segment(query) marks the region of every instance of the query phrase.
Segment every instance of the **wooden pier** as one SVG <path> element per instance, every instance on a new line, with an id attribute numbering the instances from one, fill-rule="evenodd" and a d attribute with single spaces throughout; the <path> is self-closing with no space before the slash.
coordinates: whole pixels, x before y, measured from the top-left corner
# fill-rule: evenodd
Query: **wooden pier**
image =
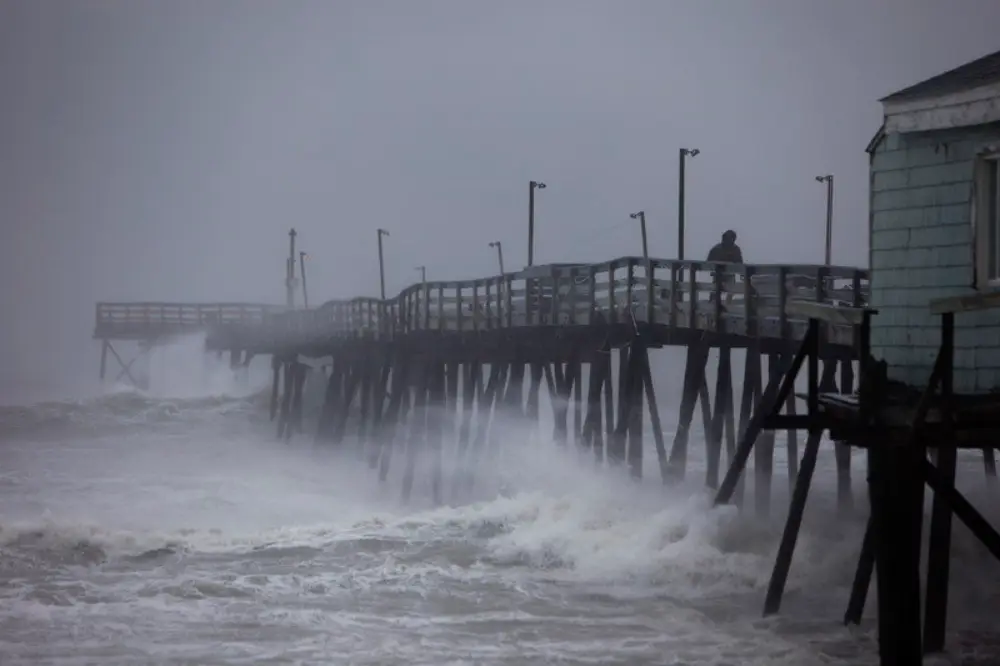
<path id="1" fill-rule="evenodd" d="M 106 379 L 109 354 L 118 364 L 119 371 L 115 381 L 126 380 L 136 388 L 145 388 L 144 383 L 138 380 L 132 371 L 136 362 L 146 357 L 152 349 L 180 337 L 194 333 L 227 329 L 233 326 L 252 328 L 263 326 L 271 317 L 284 311 L 282 307 L 241 303 L 191 304 L 139 302 L 124 303 L 97 303 L 93 338 L 101 340 L 101 352 L 99 376 L 102 382 Z M 233 368 L 248 365 L 253 355 L 241 349 L 230 348 Z M 135 343 L 137 353 L 126 362 L 113 344 L 117 343 Z M 220 353 L 225 350 L 217 348 Z"/>
<path id="2" fill-rule="evenodd" d="M 742 475 L 753 455 L 755 513 L 769 516 L 777 430 L 786 432 L 790 506 L 764 606 L 765 615 L 779 609 L 824 431 L 834 440 L 839 508 L 844 514 L 854 510 L 849 448 L 864 447 L 870 454 L 872 512 L 844 622 L 859 623 L 875 563 L 899 575 L 879 577 L 879 591 L 880 621 L 884 663 L 919 663 L 918 558 L 920 477 L 935 489 L 925 633 L 928 651 L 943 647 L 950 508 L 999 556 L 1000 537 L 953 487 L 954 449 L 938 449 L 934 464 L 911 454 L 914 446 L 878 447 L 880 439 L 916 441 L 924 452 L 937 436 L 981 429 L 964 445 L 983 449 L 987 473 L 995 477 L 994 444 L 981 437 L 1000 435 L 996 409 L 971 424 L 955 415 L 948 374 L 954 308 L 986 307 L 967 304 L 936 306 L 943 315 L 942 347 L 929 390 L 914 408 L 886 407 L 893 393 L 869 353 L 868 272 L 847 267 L 734 265 L 628 257 L 593 265 L 547 266 L 478 280 L 419 283 L 390 299 L 358 298 L 304 310 L 251 304 L 100 303 L 93 336 L 102 341 L 102 359 L 115 340 L 137 341 L 146 348 L 177 336 L 204 332 L 208 351 L 229 352 L 235 368 L 257 355 L 271 356 L 273 375 L 270 411 L 281 440 L 307 431 L 302 406 L 310 358 L 330 358 L 322 412 L 313 431 L 316 443 L 344 447 L 349 441 L 383 484 L 399 465 L 402 499 L 410 499 L 420 464 L 427 465 L 433 501 L 460 501 L 474 486 L 477 468 L 499 445 L 493 423 L 498 414 L 538 422 L 543 381 L 552 400 L 555 445 L 573 445 L 600 464 L 642 477 L 647 414 L 660 478 L 667 484 L 685 477 L 689 431 L 699 404 L 706 440 L 706 485 L 717 490 L 717 503 L 743 502 Z M 649 354 L 665 346 L 685 346 L 688 360 L 680 383 L 678 426 L 668 447 L 661 423 Z M 733 390 L 732 349 L 746 350 L 738 422 Z M 711 394 L 706 369 L 713 354 L 717 373 Z M 807 366 L 806 392 L 795 392 L 796 378 Z M 943 397 L 932 407 L 929 397 L 940 385 Z M 797 431 L 807 434 L 801 457 Z"/>
<path id="3" fill-rule="evenodd" d="M 425 282 L 408 287 L 393 299 L 357 298 L 305 310 L 247 304 L 98 303 L 95 336 L 107 346 L 117 339 L 160 341 L 182 334 L 205 331 L 208 350 L 231 353 L 235 367 L 255 355 L 271 355 L 274 375 L 271 410 L 282 439 L 304 431 L 302 397 L 307 370 L 302 357 L 331 359 L 323 412 L 315 429 L 317 441 L 341 444 L 350 430 L 382 481 L 387 480 L 394 452 L 407 452 L 402 494 L 409 496 L 418 450 L 439 447 L 443 419 L 459 419 L 456 468 L 464 469 L 488 441 L 492 414 L 499 409 L 537 422 L 543 379 L 554 407 L 555 441 L 588 450 L 597 460 L 626 465 L 633 477 L 643 476 L 645 411 L 649 416 L 660 477 L 666 482 L 684 477 L 688 455 L 688 435 L 698 403 L 708 441 L 706 483 L 715 488 L 722 466 L 723 441 L 730 459 L 763 393 L 764 378 L 778 375 L 807 333 L 810 323 L 792 307 L 804 303 L 864 306 L 867 296 L 867 271 L 855 268 L 806 265 L 742 265 L 626 257 L 596 264 L 537 266 L 520 272 L 467 281 Z M 650 350 L 667 346 L 687 347 L 678 426 L 668 450 L 648 360 Z M 826 385 L 836 387 L 838 378 L 850 392 L 857 353 L 857 326 L 847 322 L 822 327 Z M 775 439 L 765 432 L 755 463 L 755 507 L 760 514 L 769 513 Z M 737 430 L 731 354 L 731 349 L 746 349 L 742 396 Z M 844 507 L 851 506 L 848 450 L 837 447 Z M 788 431 L 789 479 L 795 479 L 799 448 L 794 430 Z M 443 501 L 440 461 L 436 457 L 432 471 L 434 499 Z M 706 367 L 712 354 L 717 356 L 714 396 L 710 396 Z"/>

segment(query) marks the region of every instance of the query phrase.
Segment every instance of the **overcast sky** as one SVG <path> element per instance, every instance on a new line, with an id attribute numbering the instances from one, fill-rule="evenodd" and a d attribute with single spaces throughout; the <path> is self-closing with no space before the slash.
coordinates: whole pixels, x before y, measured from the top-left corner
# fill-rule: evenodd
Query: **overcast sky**
<path id="1" fill-rule="evenodd" d="M 537 204 L 536 262 L 600 260 L 640 252 L 639 230 L 627 214 L 645 208 L 653 256 L 673 258 L 676 248 L 677 149 L 683 145 L 703 151 L 688 168 L 688 256 L 703 256 L 726 228 L 737 230 L 747 262 L 820 262 L 823 251 L 825 192 L 814 175 L 836 174 L 834 262 L 851 265 L 867 264 L 867 165 L 864 147 L 882 120 L 878 97 L 999 48 L 1000 3 L 995 0 L 508 0 L 0 0 L 0 399 L 46 387 L 96 382 L 98 347 L 91 339 L 95 300 L 259 301 L 281 303 L 288 227 L 297 227 L 302 248 L 309 251 L 312 300 L 378 293 L 376 227 L 387 227 L 387 287 L 392 294 L 416 279 L 415 265 L 426 264 L 429 279 L 475 277 L 495 272 L 490 240 L 503 240 L 508 268 L 525 264 L 527 181 L 534 178 L 548 183 Z"/>

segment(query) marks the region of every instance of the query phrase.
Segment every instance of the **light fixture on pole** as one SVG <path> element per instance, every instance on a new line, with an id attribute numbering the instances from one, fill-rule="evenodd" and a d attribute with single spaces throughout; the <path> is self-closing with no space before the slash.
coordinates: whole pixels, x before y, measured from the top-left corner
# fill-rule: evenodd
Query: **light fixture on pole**
<path id="1" fill-rule="evenodd" d="M 687 157 L 695 157 L 700 153 L 700 149 L 693 149 L 681 148 L 679 151 L 679 172 L 678 195 L 678 259 L 683 260 L 685 252 L 685 188 L 686 184 L 685 167 Z"/>
<path id="2" fill-rule="evenodd" d="M 496 248 L 498 257 L 499 268 L 501 277 L 505 272 L 504 265 L 502 245 L 501 241 L 494 241 L 489 243 L 489 247 Z"/>
<path id="3" fill-rule="evenodd" d="M 309 307 L 307 286 L 306 269 L 306 264 L 305 260 L 310 256 L 304 251 L 300 251 L 300 256 L 299 260 L 301 277 L 302 286 L 303 302 L 306 309 Z"/>
<path id="4" fill-rule="evenodd" d="M 532 267 L 533 263 L 534 227 L 534 215 L 535 193 L 535 189 L 546 189 L 546 183 L 532 180 L 529 183 L 529 210 L 528 243 L 528 258 L 527 265 Z"/>
<path id="5" fill-rule="evenodd" d="M 297 235 L 296 229 L 292 228 L 289 232 L 289 255 L 286 261 L 286 306 L 290 309 L 294 307 L 294 292 L 296 284 L 295 275 L 295 243 Z"/>
<path id="6" fill-rule="evenodd" d="M 380 292 L 382 301 L 386 300 L 384 263 L 383 250 L 383 236 L 387 237 L 390 235 L 387 230 L 379 228 L 377 231 L 378 239 L 378 254 L 380 278 Z"/>
<path id="7" fill-rule="evenodd" d="M 644 260 L 649 258 L 648 250 L 646 220 L 644 211 L 638 211 L 629 215 L 631 219 L 637 219 L 640 221 L 642 242 L 642 249 Z"/>
<path id="8" fill-rule="evenodd" d="M 833 215 L 834 177 L 831 173 L 823 176 L 816 176 L 815 181 L 822 183 L 826 183 L 827 189 L 826 229 L 825 244 L 825 264 L 829 267 L 832 263 L 832 237 Z"/>

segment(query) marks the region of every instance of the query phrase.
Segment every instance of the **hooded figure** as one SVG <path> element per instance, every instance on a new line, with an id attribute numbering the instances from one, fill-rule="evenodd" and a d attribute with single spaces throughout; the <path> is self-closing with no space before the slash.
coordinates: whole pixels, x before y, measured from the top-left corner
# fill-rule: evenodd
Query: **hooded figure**
<path id="1" fill-rule="evenodd" d="M 722 241 L 711 248 L 707 258 L 708 262 L 724 262 L 738 264 L 743 264 L 742 251 L 736 243 L 737 234 L 732 230 L 728 230 L 722 234 Z M 736 283 L 736 275 L 723 273 L 722 280 L 725 284 Z M 725 296 L 725 303 L 728 304 L 732 302 L 733 296 L 732 292 L 727 289 Z M 710 300 L 714 300 L 715 294 L 713 293 Z"/>
<path id="2" fill-rule="evenodd" d="M 733 230 L 727 230 L 722 236 L 722 241 L 711 248 L 707 260 L 711 262 L 724 262 L 742 264 L 743 260 L 741 249 L 736 243 L 737 235 Z"/>

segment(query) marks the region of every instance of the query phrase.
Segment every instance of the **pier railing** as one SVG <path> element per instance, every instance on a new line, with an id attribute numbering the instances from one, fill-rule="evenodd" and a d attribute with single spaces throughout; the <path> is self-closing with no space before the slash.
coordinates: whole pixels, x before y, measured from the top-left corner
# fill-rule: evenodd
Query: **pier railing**
<path id="1" fill-rule="evenodd" d="M 787 314 L 787 303 L 801 300 L 862 306 L 868 301 L 868 271 L 849 267 L 801 265 L 754 265 L 660 260 L 626 257 L 598 264 L 574 266 L 542 266 L 517 273 L 465 281 L 426 282 L 406 288 L 395 298 L 384 301 L 368 298 L 332 302 L 315 309 L 283 312 L 267 318 L 267 335 L 275 339 L 313 341 L 344 336 L 363 336 L 387 339 L 419 331 L 475 332 L 519 327 L 591 325 L 599 321 L 609 323 L 639 322 L 732 334 L 768 337 L 802 337 L 808 322 Z M 828 331 L 829 341 L 851 344 L 851 330 Z"/>
<path id="2" fill-rule="evenodd" d="M 284 307 L 245 303 L 195 304 L 150 302 L 108 303 L 102 302 L 96 305 L 94 338 L 140 339 L 189 333 L 222 325 L 260 327 L 271 321 L 273 316 L 284 311 Z"/>
<path id="3" fill-rule="evenodd" d="M 644 323 L 754 337 L 802 337 L 808 322 L 789 314 L 788 304 L 796 300 L 862 306 L 868 301 L 868 271 L 850 267 L 803 265 L 751 265 L 625 257 L 597 264 L 538 266 L 519 272 L 472 280 L 429 282 L 412 285 L 392 299 L 361 298 L 329 302 L 317 308 L 292 310 L 280 307 L 245 304 L 195 305 L 143 303 L 98 304 L 97 332 L 162 327 L 179 331 L 227 326 L 253 330 L 253 339 L 272 344 L 313 344 L 346 337 L 389 339 L 421 331 L 474 332 L 537 326 L 586 326 L 598 323 Z M 849 327 L 831 327 L 826 338 L 833 343 L 851 344 L 853 333 Z"/>

